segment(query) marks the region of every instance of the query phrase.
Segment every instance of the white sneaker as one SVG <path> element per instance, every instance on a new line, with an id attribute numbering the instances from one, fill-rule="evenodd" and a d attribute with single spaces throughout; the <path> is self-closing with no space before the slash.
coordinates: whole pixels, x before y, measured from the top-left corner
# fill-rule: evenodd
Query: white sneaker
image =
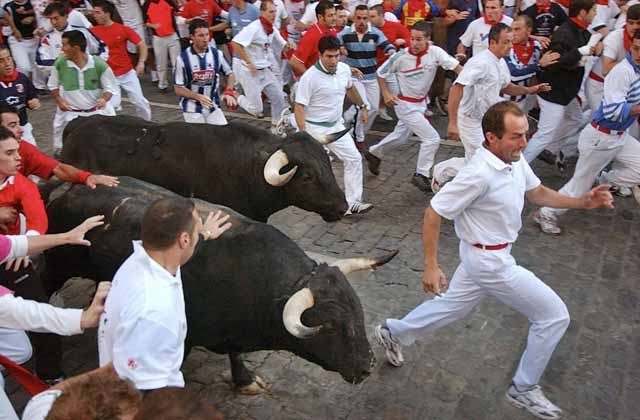
<path id="1" fill-rule="evenodd" d="M 151 81 L 154 82 L 158 82 L 159 78 L 158 76 L 158 72 L 154 70 L 152 70 L 151 73 Z"/>
<path id="2" fill-rule="evenodd" d="M 597 184 L 607 184 L 611 186 L 611 192 L 616 195 L 622 197 L 630 197 L 633 193 L 632 189 L 628 187 L 618 185 L 610 181 L 608 176 L 608 172 L 603 171 L 597 178 Z"/>
<path id="3" fill-rule="evenodd" d="M 562 414 L 562 410 L 547 399 L 538 384 L 525 391 L 518 391 L 512 383 L 506 392 L 506 398 L 510 403 L 516 407 L 524 409 L 536 417 L 547 420 L 555 420 L 560 418 Z"/>
<path id="4" fill-rule="evenodd" d="M 388 363 L 396 367 L 399 367 L 403 365 L 404 360 L 401 349 L 401 345 L 393 338 L 390 332 L 387 327 L 382 325 L 378 325 L 375 329 L 375 335 L 378 342 L 385 348 L 386 354 L 386 358 Z"/>
<path id="5" fill-rule="evenodd" d="M 349 208 L 345 213 L 344 215 L 346 216 L 356 214 L 361 214 L 365 213 L 369 211 L 373 208 L 373 204 L 357 201 L 356 200 Z"/>
<path id="6" fill-rule="evenodd" d="M 563 231 L 559 227 L 557 223 L 557 219 L 555 217 L 546 215 L 542 213 L 541 209 L 538 209 L 534 214 L 533 218 L 535 222 L 539 225 L 543 233 L 554 235 L 559 235 Z"/>
<path id="7" fill-rule="evenodd" d="M 380 116 L 380 118 L 386 121 L 393 121 L 393 117 L 391 115 L 390 116 L 386 107 L 382 107 L 384 108 L 380 108 L 378 112 L 378 116 Z"/>

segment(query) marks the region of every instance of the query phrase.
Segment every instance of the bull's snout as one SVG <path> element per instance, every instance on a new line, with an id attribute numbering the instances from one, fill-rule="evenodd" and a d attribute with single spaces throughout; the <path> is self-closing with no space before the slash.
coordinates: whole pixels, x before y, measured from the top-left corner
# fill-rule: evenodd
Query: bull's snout
<path id="1" fill-rule="evenodd" d="M 338 221 L 343 217 L 346 212 L 348 208 L 346 201 L 343 201 L 328 212 L 322 213 L 322 217 L 325 222 L 334 222 Z"/>
<path id="2" fill-rule="evenodd" d="M 351 372 L 342 375 L 344 380 L 350 383 L 354 384 L 358 384 L 364 381 L 372 372 L 376 365 L 377 361 L 374 355 L 372 354 L 368 365 L 362 366 L 364 367 L 357 368 Z"/>

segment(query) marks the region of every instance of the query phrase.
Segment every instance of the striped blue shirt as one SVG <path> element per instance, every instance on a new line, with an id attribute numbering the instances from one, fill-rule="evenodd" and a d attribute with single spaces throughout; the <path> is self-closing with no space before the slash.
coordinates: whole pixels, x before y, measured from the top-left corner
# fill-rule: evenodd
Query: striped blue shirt
<path id="1" fill-rule="evenodd" d="M 174 77 L 175 81 L 175 85 L 184 87 L 196 93 L 205 95 L 211 98 L 214 104 L 212 110 L 220 106 L 219 89 L 219 84 L 220 72 L 226 76 L 230 75 L 232 72 L 230 67 L 223 55 L 218 49 L 211 47 L 203 54 L 198 54 L 191 46 L 187 48 L 177 57 Z M 197 101 L 183 97 L 181 97 L 179 103 L 184 112 L 190 112 L 201 113 L 203 109 L 202 105 Z"/>
<path id="2" fill-rule="evenodd" d="M 634 105 L 640 105 L 640 67 L 634 63 L 630 53 L 627 53 L 626 59 L 617 64 L 609 73 L 606 77 L 604 83 L 604 92 L 602 101 L 597 111 L 593 114 L 592 121 L 601 126 L 611 130 L 624 131 L 627 129 L 637 120 L 638 116 L 630 114 Z"/>
<path id="3" fill-rule="evenodd" d="M 375 80 L 377 67 L 377 48 L 381 49 L 385 53 L 396 49 L 390 44 L 384 34 L 377 28 L 370 26 L 368 31 L 363 35 L 360 41 L 354 25 L 343 28 L 343 30 L 337 35 L 341 45 L 345 47 L 348 53 L 345 63 L 360 70 L 363 74 L 365 80 Z"/>

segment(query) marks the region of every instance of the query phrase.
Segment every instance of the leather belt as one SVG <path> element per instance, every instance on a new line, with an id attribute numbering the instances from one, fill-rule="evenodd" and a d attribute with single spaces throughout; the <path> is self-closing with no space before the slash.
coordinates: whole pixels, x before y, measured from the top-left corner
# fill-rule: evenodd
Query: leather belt
<path id="1" fill-rule="evenodd" d="M 509 246 L 509 243 L 505 243 L 496 245 L 485 245 L 477 243 L 472 245 L 473 246 L 480 249 L 484 250 L 488 250 L 492 251 L 501 250 Z"/>
<path id="2" fill-rule="evenodd" d="M 616 135 L 621 136 L 624 132 L 625 131 L 612 130 L 608 128 L 599 125 L 595 122 L 591 121 L 591 126 L 597 130 L 603 133 L 611 135 Z"/>

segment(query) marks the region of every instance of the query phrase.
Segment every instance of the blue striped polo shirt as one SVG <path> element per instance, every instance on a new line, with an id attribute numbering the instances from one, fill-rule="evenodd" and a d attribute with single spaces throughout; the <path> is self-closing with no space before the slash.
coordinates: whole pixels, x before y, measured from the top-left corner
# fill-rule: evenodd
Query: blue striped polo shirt
<path id="1" fill-rule="evenodd" d="M 392 44 L 390 44 L 384 34 L 377 28 L 370 26 L 368 30 L 363 36 L 360 41 L 354 25 L 343 28 L 343 30 L 337 35 L 341 45 L 345 47 L 348 53 L 345 63 L 360 70 L 363 74 L 365 80 L 375 80 L 377 67 L 377 49 L 379 48 L 385 53 L 391 50 L 395 50 Z"/>

